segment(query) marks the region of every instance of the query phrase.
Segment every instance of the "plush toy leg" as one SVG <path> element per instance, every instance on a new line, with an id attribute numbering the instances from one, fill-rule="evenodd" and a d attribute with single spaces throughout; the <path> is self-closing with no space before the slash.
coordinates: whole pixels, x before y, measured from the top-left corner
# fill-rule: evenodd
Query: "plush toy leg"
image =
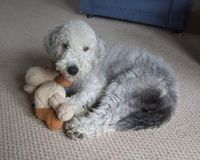
<path id="1" fill-rule="evenodd" d="M 63 121 L 59 120 L 55 112 L 52 108 L 39 108 L 35 110 L 35 113 L 37 117 L 41 120 L 45 122 L 49 129 L 54 130 L 58 130 L 62 129 L 63 125 Z"/>
<path id="2" fill-rule="evenodd" d="M 35 106 L 35 112 L 37 117 L 46 123 L 47 126 L 52 130 L 56 130 L 61 129 L 63 125 L 63 121 L 59 120 L 54 110 L 49 104 L 49 100 L 53 95 L 57 93 L 58 94 L 62 97 L 65 98 L 66 94 L 64 88 L 52 81 L 49 81 L 40 86 L 35 92 L 34 98 Z"/>
<path id="3" fill-rule="evenodd" d="M 49 100 L 49 104 L 53 107 L 56 112 L 59 119 L 65 121 L 67 121 L 71 119 L 74 115 L 74 108 L 70 105 L 68 105 L 65 99 L 66 98 L 64 98 L 59 94 L 57 93 L 53 95 Z"/>

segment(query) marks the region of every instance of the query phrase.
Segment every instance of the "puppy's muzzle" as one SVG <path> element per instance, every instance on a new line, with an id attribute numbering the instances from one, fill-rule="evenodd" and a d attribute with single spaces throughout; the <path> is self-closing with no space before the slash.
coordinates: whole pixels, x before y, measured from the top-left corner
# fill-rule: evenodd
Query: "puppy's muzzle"
<path id="1" fill-rule="evenodd" d="M 73 76 L 77 75 L 78 71 L 79 73 L 79 69 L 76 65 L 72 65 L 68 67 L 67 70 L 68 73 Z"/>

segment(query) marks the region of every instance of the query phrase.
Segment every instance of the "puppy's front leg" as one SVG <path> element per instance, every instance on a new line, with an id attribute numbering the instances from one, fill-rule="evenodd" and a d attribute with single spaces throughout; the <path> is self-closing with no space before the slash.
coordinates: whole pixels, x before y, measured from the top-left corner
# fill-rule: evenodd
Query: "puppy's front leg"
<path id="1" fill-rule="evenodd" d="M 90 107 L 93 105 L 102 94 L 102 91 L 106 83 L 105 79 L 101 78 L 100 80 L 100 78 L 96 76 L 92 76 L 92 79 L 90 76 L 90 81 L 86 81 L 88 82 L 84 84 L 83 85 L 82 89 L 73 96 L 71 97 L 67 97 L 66 100 L 66 105 L 63 105 L 63 107 L 70 106 L 74 106 L 70 108 L 74 108 L 75 115 L 79 115 L 85 113 L 83 112 L 87 111 L 87 110 L 85 106 Z M 63 113 L 66 109 L 62 108 L 60 110 L 61 112 L 57 114 L 61 114 L 63 118 L 64 121 L 65 119 L 65 113 Z M 66 119 L 67 117 L 67 112 L 66 114 Z"/>

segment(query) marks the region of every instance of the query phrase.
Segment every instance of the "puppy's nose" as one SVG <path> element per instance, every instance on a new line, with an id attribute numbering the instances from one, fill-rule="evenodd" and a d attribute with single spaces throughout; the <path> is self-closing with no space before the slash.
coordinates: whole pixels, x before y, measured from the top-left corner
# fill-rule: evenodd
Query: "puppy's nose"
<path id="1" fill-rule="evenodd" d="M 67 69 L 67 71 L 70 75 L 74 75 L 73 76 L 77 74 L 79 70 L 77 66 L 76 65 L 72 65 L 73 66 L 69 66 Z"/>

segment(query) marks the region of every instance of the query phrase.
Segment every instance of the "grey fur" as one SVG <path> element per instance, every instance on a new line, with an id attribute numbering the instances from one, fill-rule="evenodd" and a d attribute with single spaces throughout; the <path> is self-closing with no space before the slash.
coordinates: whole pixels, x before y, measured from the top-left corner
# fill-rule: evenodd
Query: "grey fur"
<path id="1" fill-rule="evenodd" d="M 85 75 L 80 78 L 74 79 L 74 86 L 70 89 L 72 90 L 76 88 L 77 92 L 66 100 L 68 103 L 77 106 L 75 109 L 76 115 L 72 120 L 66 123 L 65 131 L 68 137 L 76 139 L 90 136 L 112 131 L 122 131 L 130 129 L 136 130 L 138 129 L 152 127 L 158 127 L 170 118 L 175 108 L 177 101 L 177 87 L 173 72 L 171 70 L 162 59 L 154 56 L 138 48 L 134 48 L 130 49 L 126 47 L 106 44 L 103 40 L 96 36 L 97 40 L 96 49 L 93 53 L 96 55 L 92 62 L 92 67 Z M 48 53 L 56 55 L 55 43 L 50 45 L 46 46 Z M 56 31 L 55 35 L 51 33 L 50 37 L 54 36 L 59 37 Z M 84 21 L 78 21 L 81 26 Z"/>

